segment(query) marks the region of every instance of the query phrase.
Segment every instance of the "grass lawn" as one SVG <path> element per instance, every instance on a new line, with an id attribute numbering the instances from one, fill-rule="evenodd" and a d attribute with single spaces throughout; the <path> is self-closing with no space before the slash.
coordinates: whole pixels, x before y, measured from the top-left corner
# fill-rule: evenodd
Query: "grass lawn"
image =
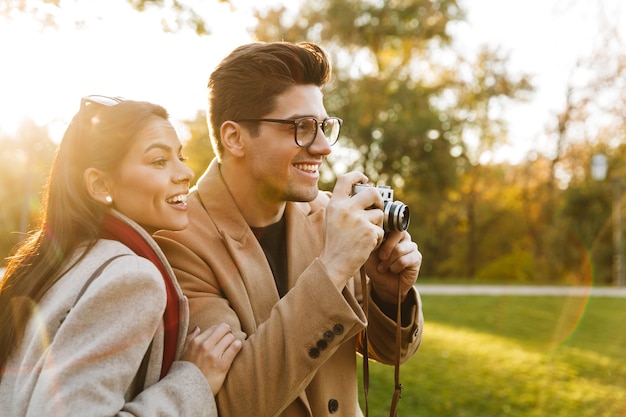
<path id="1" fill-rule="evenodd" d="M 459 296 L 422 295 L 426 320 L 422 345 L 416 356 L 401 367 L 400 377 L 403 387 L 398 412 L 398 417 L 499 417 L 503 416 L 546 417 L 626 417 L 626 299 L 597 297 Z M 394 367 L 370 363 L 369 416 L 374 417 L 387 416 L 393 390 Z"/>

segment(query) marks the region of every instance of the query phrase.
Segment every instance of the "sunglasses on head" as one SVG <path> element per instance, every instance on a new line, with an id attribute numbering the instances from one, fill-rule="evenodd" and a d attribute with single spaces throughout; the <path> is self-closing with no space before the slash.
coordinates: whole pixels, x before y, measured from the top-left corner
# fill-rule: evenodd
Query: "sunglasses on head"
<path id="1" fill-rule="evenodd" d="M 97 104 L 105 106 L 115 106 L 125 100 L 120 97 L 113 97 L 101 95 L 89 95 L 81 98 L 81 105 L 80 110 L 82 111 L 87 107 L 93 104 Z"/>
<path id="2" fill-rule="evenodd" d="M 81 98 L 81 102 L 80 109 L 78 114 L 82 123 L 82 126 L 92 126 L 97 123 L 97 119 L 93 115 L 95 109 L 91 109 L 92 105 L 97 105 L 109 107 L 115 106 L 125 100 L 119 97 L 112 97 L 101 95 L 90 95 Z"/>

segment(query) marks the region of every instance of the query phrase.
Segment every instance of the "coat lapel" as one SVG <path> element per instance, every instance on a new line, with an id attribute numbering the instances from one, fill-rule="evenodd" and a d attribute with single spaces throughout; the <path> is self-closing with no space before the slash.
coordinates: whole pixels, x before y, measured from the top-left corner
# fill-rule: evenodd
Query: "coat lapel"
<path id="1" fill-rule="evenodd" d="M 288 203 L 286 208 L 287 234 L 288 283 L 290 290 L 296 283 L 297 279 L 301 274 L 321 252 L 322 247 L 322 243 L 320 239 L 324 210 L 318 210 L 311 215 L 310 203 Z"/>
<path id="2" fill-rule="evenodd" d="M 274 305 L 279 301 L 279 297 L 278 293 L 271 269 L 259 244 L 254 234 L 250 231 L 244 235 L 243 239 L 236 239 L 231 236 L 225 236 L 225 245 L 236 265 L 238 271 L 246 289 L 248 299 L 251 300 L 251 305 L 255 319 L 257 325 L 267 320 Z"/>

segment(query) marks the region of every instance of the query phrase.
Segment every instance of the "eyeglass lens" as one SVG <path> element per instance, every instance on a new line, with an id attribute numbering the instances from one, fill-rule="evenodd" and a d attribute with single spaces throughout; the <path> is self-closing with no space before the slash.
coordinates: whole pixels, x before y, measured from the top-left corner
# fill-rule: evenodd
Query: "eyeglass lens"
<path id="1" fill-rule="evenodd" d="M 304 118 L 299 120 L 298 120 L 296 132 L 296 140 L 298 145 L 304 147 L 310 146 L 314 142 L 317 132 L 318 124 L 320 124 L 321 129 L 331 146 L 338 140 L 341 125 L 339 120 L 336 118 L 329 118 L 320 123 L 315 118 Z"/>

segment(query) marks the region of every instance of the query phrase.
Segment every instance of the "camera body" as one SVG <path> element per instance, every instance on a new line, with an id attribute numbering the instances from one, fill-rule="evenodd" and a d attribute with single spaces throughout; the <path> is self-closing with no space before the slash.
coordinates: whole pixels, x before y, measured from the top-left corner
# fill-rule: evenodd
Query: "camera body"
<path id="1" fill-rule="evenodd" d="M 353 195 L 368 188 L 373 188 L 380 194 L 383 199 L 384 204 L 383 213 L 384 211 L 383 226 L 384 232 L 397 231 L 403 231 L 408 228 L 410 221 L 410 212 L 408 206 L 399 201 L 393 201 L 393 190 L 388 186 L 379 186 L 373 187 L 367 184 L 355 184 L 353 187 Z"/>

